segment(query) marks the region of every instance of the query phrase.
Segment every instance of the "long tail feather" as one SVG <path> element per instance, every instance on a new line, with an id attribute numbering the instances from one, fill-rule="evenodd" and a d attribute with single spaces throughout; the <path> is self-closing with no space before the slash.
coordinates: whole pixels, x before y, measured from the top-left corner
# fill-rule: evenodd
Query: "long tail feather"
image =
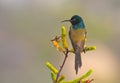
<path id="1" fill-rule="evenodd" d="M 78 71 L 78 67 L 81 67 L 82 66 L 81 55 L 80 51 L 81 50 L 77 49 L 75 51 L 75 70 L 77 75 Z"/>

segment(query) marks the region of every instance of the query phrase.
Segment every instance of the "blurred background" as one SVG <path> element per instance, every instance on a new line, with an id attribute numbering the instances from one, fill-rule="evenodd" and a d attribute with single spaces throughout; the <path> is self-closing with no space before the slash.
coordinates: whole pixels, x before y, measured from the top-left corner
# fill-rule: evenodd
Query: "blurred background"
<path id="1" fill-rule="evenodd" d="M 65 23 L 63 24 L 59 22 L 63 20 L 69 19 L 74 15 L 80 15 L 83 19 L 85 23 L 87 30 L 87 36 L 88 40 L 86 44 L 90 46 L 94 45 L 97 46 L 97 50 L 88 52 L 86 54 L 82 54 L 83 65 L 78 75 L 75 75 L 74 64 L 74 56 L 70 55 L 69 56 L 66 63 L 62 73 L 66 75 L 66 80 L 73 79 L 80 76 L 86 72 L 91 68 L 93 69 L 93 73 L 90 78 L 95 79 L 93 83 L 120 83 L 120 67 L 119 63 L 120 55 L 120 43 L 119 45 L 120 39 L 120 0 L 0 0 L 0 83 L 52 83 L 49 69 L 45 66 L 45 62 L 48 61 L 50 62 L 58 68 L 61 64 L 63 59 L 62 53 L 58 52 L 53 48 L 50 40 L 55 36 L 60 35 L 61 29 L 62 24 L 67 28 L 67 32 L 69 29 L 70 23 Z M 72 46 L 68 37 L 68 42 L 70 47 Z"/>

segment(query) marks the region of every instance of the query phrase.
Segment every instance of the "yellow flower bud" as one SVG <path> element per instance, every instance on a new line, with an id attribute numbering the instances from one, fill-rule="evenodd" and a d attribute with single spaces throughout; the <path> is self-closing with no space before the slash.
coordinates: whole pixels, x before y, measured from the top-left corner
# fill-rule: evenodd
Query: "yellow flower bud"
<path id="1" fill-rule="evenodd" d="M 88 46 L 90 47 L 85 47 L 85 51 L 89 51 L 96 50 L 96 46 Z"/>
<path id="2" fill-rule="evenodd" d="M 46 66 L 53 72 L 56 74 L 58 74 L 58 70 L 51 64 L 52 63 L 46 62 Z"/>
<path id="3" fill-rule="evenodd" d="M 63 75 L 61 75 L 58 80 L 58 83 L 59 83 L 65 79 L 65 76 Z"/>
<path id="4" fill-rule="evenodd" d="M 66 30 L 64 26 L 62 26 L 62 31 L 61 35 L 63 47 L 66 49 L 68 49 L 68 47 L 66 39 Z"/>
<path id="5" fill-rule="evenodd" d="M 59 38 L 58 37 L 54 37 L 56 38 L 52 40 L 53 46 L 57 48 L 57 50 L 62 51 L 64 50 L 62 48 L 59 44 Z"/>

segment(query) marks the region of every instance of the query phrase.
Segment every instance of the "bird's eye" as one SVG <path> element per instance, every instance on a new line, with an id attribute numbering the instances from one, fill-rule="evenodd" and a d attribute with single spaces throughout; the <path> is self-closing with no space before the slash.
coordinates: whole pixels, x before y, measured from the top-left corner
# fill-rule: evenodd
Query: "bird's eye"
<path id="1" fill-rule="evenodd" d="M 76 19 L 73 19 L 73 21 L 76 21 Z"/>

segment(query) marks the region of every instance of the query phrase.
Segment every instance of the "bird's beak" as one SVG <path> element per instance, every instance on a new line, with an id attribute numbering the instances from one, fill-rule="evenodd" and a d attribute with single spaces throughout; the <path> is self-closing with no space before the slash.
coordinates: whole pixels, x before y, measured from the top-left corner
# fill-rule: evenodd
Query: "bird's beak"
<path id="1" fill-rule="evenodd" d="M 71 20 L 63 20 L 65 21 L 61 21 L 61 23 L 66 22 L 71 22 Z"/>

